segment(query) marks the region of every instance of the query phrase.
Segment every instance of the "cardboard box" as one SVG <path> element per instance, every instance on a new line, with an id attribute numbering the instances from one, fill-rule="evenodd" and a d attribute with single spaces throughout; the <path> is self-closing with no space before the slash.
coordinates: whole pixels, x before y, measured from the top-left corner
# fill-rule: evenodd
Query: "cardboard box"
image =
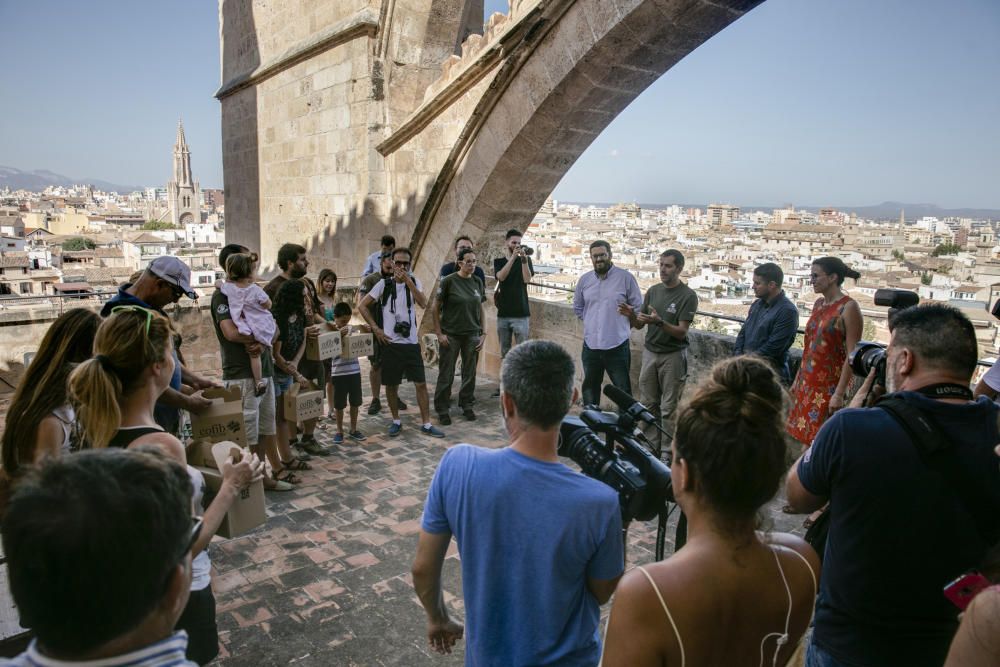
<path id="1" fill-rule="evenodd" d="M 201 414 L 191 414 L 192 439 L 213 442 L 231 441 L 243 446 L 247 445 L 242 408 L 242 396 L 239 386 L 233 386 L 229 388 L 210 388 L 203 391 L 202 395 L 206 398 L 212 400 L 212 404 Z"/>
<path id="2" fill-rule="evenodd" d="M 323 417 L 323 405 L 325 393 L 322 389 L 317 389 L 310 383 L 310 389 L 303 390 L 298 383 L 293 383 L 291 387 L 282 397 L 284 408 L 285 420 L 292 422 L 298 422 Z"/>
<path id="3" fill-rule="evenodd" d="M 202 468 L 217 468 L 212 449 L 215 443 L 205 440 L 193 440 L 186 446 L 186 453 L 187 463 L 192 466 Z"/>
<path id="4" fill-rule="evenodd" d="M 339 356 L 345 359 L 355 359 L 374 354 L 373 334 L 367 333 L 359 333 L 346 336 Z"/>
<path id="5" fill-rule="evenodd" d="M 308 360 L 319 361 L 332 358 L 341 354 L 341 334 L 337 331 L 328 331 L 320 334 L 315 338 L 312 339 L 306 338 L 306 357 Z"/>
<path id="6" fill-rule="evenodd" d="M 237 537 L 265 523 L 267 518 L 265 510 L 263 483 L 259 480 L 240 492 L 233 504 L 227 512 L 216 534 L 225 538 Z M 216 468 L 198 467 L 205 479 L 207 487 L 216 493 L 222 485 L 222 474 Z M 239 449 L 235 443 L 225 442 L 213 445 L 214 464 L 218 469 L 232 451 Z"/>

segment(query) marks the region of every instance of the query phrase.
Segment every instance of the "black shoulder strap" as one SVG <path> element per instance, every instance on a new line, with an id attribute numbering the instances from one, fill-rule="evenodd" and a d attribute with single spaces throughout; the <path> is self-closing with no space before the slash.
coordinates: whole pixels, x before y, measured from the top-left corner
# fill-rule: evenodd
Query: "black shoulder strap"
<path id="1" fill-rule="evenodd" d="M 964 479 L 950 441 L 931 416 L 897 394 L 891 394 L 882 398 L 876 405 L 892 416 L 908 435 L 911 441 L 916 447 L 923 462 L 943 479 L 944 485 L 955 493 L 965 511 L 972 519 L 981 539 L 986 547 L 991 547 L 1000 537 L 1000 532 L 992 515 L 990 499 L 978 488 Z"/>

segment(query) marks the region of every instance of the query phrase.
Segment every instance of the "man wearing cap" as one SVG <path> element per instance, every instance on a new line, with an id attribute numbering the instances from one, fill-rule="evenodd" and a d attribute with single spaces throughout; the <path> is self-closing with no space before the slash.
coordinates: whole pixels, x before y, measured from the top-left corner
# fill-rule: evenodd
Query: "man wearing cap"
<path id="1" fill-rule="evenodd" d="M 137 306 L 157 311 L 165 316 L 163 307 L 177 302 L 184 295 L 195 301 L 197 297 L 190 284 L 190 269 L 184 262 L 174 256 L 162 256 L 153 260 L 148 267 L 135 282 L 119 287 L 118 294 L 105 303 L 101 312 L 101 317 L 108 317 L 116 306 Z M 181 391 L 182 385 L 187 385 L 196 391 L 218 385 L 191 372 L 184 366 L 179 355 L 180 337 L 176 336 L 173 350 L 175 363 L 174 373 L 169 386 L 159 398 L 154 411 L 156 422 L 169 433 L 176 434 L 179 426 L 179 410 L 184 409 L 197 415 L 212 403 L 198 394 L 186 394 Z"/>

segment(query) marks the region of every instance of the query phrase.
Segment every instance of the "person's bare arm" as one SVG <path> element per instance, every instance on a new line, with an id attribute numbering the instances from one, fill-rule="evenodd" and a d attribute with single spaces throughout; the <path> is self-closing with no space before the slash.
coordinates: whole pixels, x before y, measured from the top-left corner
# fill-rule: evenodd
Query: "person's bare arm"
<path id="1" fill-rule="evenodd" d="M 50 414 L 40 421 L 36 432 L 35 445 L 32 463 L 38 463 L 47 458 L 56 458 L 62 454 L 62 446 L 65 434 L 63 429 L 62 422 Z M 29 463 L 25 461 L 20 464 L 25 465 Z"/>
<path id="2" fill-rule="evenodd" d="M 409 273 L 405 273 L 405 281 L 413 296 L 414 301 L 420 308 L 427 308 L 427 300 L 425 295 L 417 288 L 415 283 Z"/>
<path id="3" fill-rule="evenodd" d="M 639 313 L 634 317 L 644 325 L 647 324 L 657 327 L 675 339 L 682 340 L 686 337 L 691 323 L 690 321 L 681 321 L 676 325 L 670 324 L 661 319 L 659 315 L 655 313 L 651 315 L 643 313 Z"/>
<path id="4" fill-rule="evenodd" d="M 817 496 L 805 489 L 798 477 L 798 468 L 802 457 L 799 457 L 788 472 L 786 482 L 786 497 L 789 505 L 799 513 L 810 513 L 824 506 L 828 499 L 823 497 Z"/>
<path id="5" fill-rule="evenodd" d="M 431 308 L 432 323 L 432 327 L 438 340 L 439 345 L 447 347 L 449 344 L 448 338 L 443 332 L 441 328 L 441 312 L 443 308 L 443 295 L 439 295 L 433 308 Z"/>
<path id="6" fill-rule="evenodd" d="M 998 392 L 987 384 L 984 378 L 978 382 L 974 390 L 974 397 L 985 396 L 992 400 L 996 400 Z"/>
<path id="7" fill-rule="evenodd" d="M 185 410 L 198 415 L 210 406 L 212 402 L 202 396 L 198 393 L 187 395 L 177 390 L 167 387 L 160 395 L 157 399 L 157 402 L 167 406 Z"/>
<path id="8" fill-rule="evenodd" d="M 235 343 L 251 344 L 256 342 L 253 336 L 248 334 L 241 334 L 232 319 L 224 319 L 219 321 L 219 326 L 224 338 L 229 341 Z"/>
<path id="9" fill-rule="evenodd" d="M 1000 662 L 1000 588 L 994 587 L 978 594 L 972 601 L 962 616 L 961 622 L 951 645 L 944 667 L 996 667 Z"/>
<path id="10" fill-rule="evenodd" d="M 359 311 L 363 318 L 370 328 L 372 332 L 381 343 L 389 343 L 389 338 L 384 331 L 376 323 L 370 311 L 370 306 L 376 302 L 370 294 L 366 294 L 359 305 Z"/>
<path id="11" fill-rule="evenodd" d="M 617 577 L 610 580 L 597 579 L 588 577 L 586 583 L 587 587 L 590 592 L 597 600 L 600 605 L 604 604 L 612 597 L 621 578 L 621 574 Z"/>
<path id="12" fill-rule="evenodd" d="M 451 532 L 435 534 L 421 530 L 416 553 L 411 570 L 414 588 L 425 610 L 428 620 L 427 632 L 429 644 L 436 652 L 444 654 L 450 653 L 453 646 L 462 636 L 464 629 L 462 625 L 451 620 L 444 602 L 441 584 L 441 574 L 444 560 L 451 537 Z"/>
<path id="13" fill-rule="evenodd" d="M 841 370 L 841 374 L 836 388 L 830 400 L 830 405 L 829 409 L 831 413 L 843 407 L 845 395 L 853 376 L 849 361 L 851 351 L 856 347 L 861 335 L 863 324 L 862 314 L 856 301 L 850 299 L 845 306 L 843 314 L 845 330 L 845 348 L 847 352 L 847 356 Z"/>
<path id="14" fill-rule="evenodd" d="M 633 569 L 620 582 L 610 614 L 601 665 L 605 667 L 659 667 L 665 664 L 674 664 L 667 662 L 669 648 L 676 645 L 675 635 L 668 625 L 649 583 L 640 571 Z"/>

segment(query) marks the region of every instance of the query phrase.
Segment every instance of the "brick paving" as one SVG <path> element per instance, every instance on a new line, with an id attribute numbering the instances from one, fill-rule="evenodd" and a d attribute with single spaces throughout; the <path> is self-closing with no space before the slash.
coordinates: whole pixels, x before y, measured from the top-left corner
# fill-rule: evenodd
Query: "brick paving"
<path id="1" fill-rule="evenodd" d="M 317 439 L 332 450 L 332 456 L 312 459 L 313 470 L 301 473 L 304 482 L 288 493 L 268 492 L 268 524 L 231 541 L 218 538 L 210 546 L 221 644 L 220 665 L 458 665 L 465 659 L 461 645 L 450 658 L 431 653 L 426 646 L 424 613 L 412 589 L 409 570 L 415 548 L 426 491 L 438 461 L 447 447 L 462 441 L 495 448 L 506 444 L 496 399 L 489 398 L 497 384 L 482 380 L 477 388 L 477 422 L 467 422 L 453 409 L 453 425 L 443 428 L 447 437 L 442 440 L 421 436 L 413 386 L 403 385 L 401 394 L 410 407 L 403 415 L 404 430 L 398 438 L 389 438 L 385 432 L 390 422 L 386 411 L 372 418 L 362 412 L 359 428 L 369 436 L 365 443 L 332 444 L 333 428 L 317 430 Z M 655 522 L 633 523 L 627 555 L 631 564 L 652 562 L 656 528 Z M 443 573 L 446 603 L 458 618 L 463 614 L 457 550 L 452 542 Z M 781 498 L 769 505 L 767 522 L 784 531 L 801 523 L 801 519 L 780 514 Z M 434 372 L 429 369 L 428 384 L 433 388 Z"/>

